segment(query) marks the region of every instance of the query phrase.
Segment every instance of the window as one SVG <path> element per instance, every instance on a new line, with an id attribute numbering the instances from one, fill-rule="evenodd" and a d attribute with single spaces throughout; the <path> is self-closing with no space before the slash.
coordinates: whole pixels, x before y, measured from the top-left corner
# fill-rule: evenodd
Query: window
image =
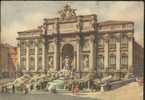
<path id="1" fill-rule="evenodd" d="M 35 61 L 36 60 L 32 57 L 30 57 L 29 64 L 31 67 L 34 67 Z"/>
<path id="2" fill-rule="evenodd" d="M 128 24 L 127 27 L 129 28 L 133 28 L 133 24 Z"/>
<path id="3" fill-rule="evenodd" d="M 21 57 L 20 61 L 21 59 L 20 63 L 21 61 L 21 65 L 22 69 L 24 69 L 26 65 L 26 58 L 22 57 Z"/>
<path id="4" fill-rule="evenodd" d="M 20 47 L 26 47 L 26 42 L 24 41 L 20 41 Z"/>
<path id="5" fill-rule="evenodd" d="M 128 46 L 128 38 L 124 36 L 124 37 L 121 38 L 121 48 L 127 48 Z"/>
<path id="6" fill-rule="evenodd" d="M 20 51 L 21 56 L 25 56 L 26 54 L 26 48 L 21 48 Z"/>
<path id="7" fill-rule="evenodd" d="M 41 55 L 42 53 L 42 48 L 38 48 L 38 55 Z"/>
<path id="8" fill-rule="evenodd" d="M 35 45 L 34 41 L 32 40 L 29 41 L 31 47 L 34 47 Z"/>
<path id="9" fill-rule="evenodd" d="M 42 57 L 38 57 L 38 70 L 42 68 Z"/>
<path id="10" fill-rule="evenodd" d="M 110 55 L 109 58 L 109 65 L 116 65 L 116 56 L 114 55 Z"/>
<path id="11" fill-rule="evenodd" d="M 30 48 L 29 51 L 30 56 L 31 55 L 35 55 L 35 49 L 34 48 Z"/>
<path id="12" fill-rule="evenodd" d="M 126 55 L 122 55 L 121 58 L 121 65 L 128 65 L 128 56 Z"/>
<path id="13" fill-rule="evenodd" d="M 109 27 L 111 28 L 109 29 L 113 30 L 117 27 L 113 25 Z"/>
<path id="14" fill-rule="evenodd" d="M 126 24 L 123 24 L 122 27 L 123 29 L 126 28 Z"/>
<path id="15" fill-rule="evenodd" d="M 116 48 L 116 39 L 115 38 L 111 38 L 109 41 L 109 48 Z"/>
<path id="16" fill-rule="evenodd" d="M 103 39 L 99 39 L 98 42 L 98 46 L 99 48 L 103 48 L 104 46 L 104 40 Z"/>

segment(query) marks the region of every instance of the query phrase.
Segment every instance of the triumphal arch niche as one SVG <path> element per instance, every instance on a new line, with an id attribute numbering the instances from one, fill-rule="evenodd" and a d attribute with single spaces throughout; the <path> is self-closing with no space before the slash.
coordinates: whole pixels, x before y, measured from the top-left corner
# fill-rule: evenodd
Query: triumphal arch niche
<path id="1" fill-rule="evenodd" d="M 44 56 L 42 60 L 42 71 L 43 70 L 47 69 L 49 71 L 59 71 L 64 70 L 64 69 L 75 73 L 75 75 L 82 75 L 88 73 L 95 73 L 96 63 L 96 45 L 95 43 L 97 31 L 97 16 L 94 14 L 90 15 L 86 15 L 80 16 L 82 15 L 76 15 L 76 9 L 72 9 L 68 4 L 64 6 L 64 8 L 57 12 L 61 15 L 57 18 L 45 18 L 44 21 L 43 25 L 39 27 L 40 31 L 40 36 L 36 36 L 39 37 L 34 39 L 37 43 L 35 44 L 39 44 L 41 43 L 37 41 L 41 39 L 42 39 L 42 42 L 44 49 L 42 49 L 42 56 Z M 36 72 L 38 69 L 38 63 L 38 55 L 36 59 L 35 58 L 35 63 L 37 63 L 37 64 L 34 64 L 36 68 L 35 69 Z M 33 36 L 37 35 L 34 32 Z M 39 66 L 39 70 L 40 69 L 41 66 Z M 28 70 L 30 69 L 29 67 Z"/>

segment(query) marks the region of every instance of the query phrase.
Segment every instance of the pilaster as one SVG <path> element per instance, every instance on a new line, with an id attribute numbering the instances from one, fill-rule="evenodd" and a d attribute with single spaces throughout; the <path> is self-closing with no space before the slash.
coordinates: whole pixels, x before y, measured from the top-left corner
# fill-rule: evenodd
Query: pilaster
<path id="1" fill-rule="evenodd" d="M 80 39 L 79 38 L 76 40 L 77 44 L 76 42 L 77 48 L 77 69 L 75 70 L 80 71 L 81 67 L 80 69 L 81 65 L 80 67 L 81 63 L 80 55 L 81 57 L 80 52 Z"/>
<path id="2" fill-rule="evenodd" d="M 120 70 L 120 42 L 121 36 L 120 38 L 120 33 L 116 34 L 116 41 L 117 39 L 116 46 L 116 69 L 119 70 Z"/>
<path id="3" fill-rule="evenodd" d="M 38 53 L 37 55 L 38 51 L 38 47 L 36 45 L 35 48 L 35 70 L 36 72 L 38 68 L 37 63 L 38 65 L 37 59 L 38 61 Z"/>
<path id="4" fill-rule="evenodd" d="M 55 45 L 54 50 L 55 50 L 54 53 L 54 61 L 53 59 L 54 63 L 54 70 L 57 70 L 59 65 L 59 63 L 58 59 L 59 61 L 58 56 L 58 41 L 56 40 L 54 40 L 54 47 Z"/>
<path id="5" fill-rule="evenodd" d="M 45 69 L 45 45 L 43 43 L 42 48 L 42 71 L 46 70 Z"/>
<path id="6" fill-rule="evenodd" d="M 89 63 L 90 61 L 90 68 L 89 68 L 92 72 L 94 69 L 95 65 L 94 60 L 95 62 L 95 57 L 96 55 L 94 49 L 95 45 L 94 44 L 95 37 L 92 35 L 90 38 L 89 42 L 90 46 L 90 55 L 89 59 L 90 57 Z"/>
<path id="7" fill-rule="evenodd" d="M 27 40 L 26 51 L 26 71 L 29 71 L 29 42 Z"/>
<path id="8" fill-rule="evenodd" d="M 104 37 L 104 68 L 107 68 L 108 66 L 108 52 L 109 54 L 108 50 L 109 52 L 108 48 L 109 36 L 106 34 Z"/>
<path id="9" fill-rule="evenodd" d="M 16 72 L 19 68 L 17 67 L 20 67 L 21 62 L 20 61 L 20 56 L 21 58 L 20 52 L 21 54 L 20 48 L 20 44 L 21 46 L 20 41 L 18 41 L 18 46 L 17 50 L 18 56 L 18 65 L 16 67 Z"/>
<path id="10" fill-rule="evenodd" d="M 128 66 L 129 72 L 130 72 L 133 66 L 133 33 L 129 33 L 127 34 L 129 39 L 128 44 Z"/>

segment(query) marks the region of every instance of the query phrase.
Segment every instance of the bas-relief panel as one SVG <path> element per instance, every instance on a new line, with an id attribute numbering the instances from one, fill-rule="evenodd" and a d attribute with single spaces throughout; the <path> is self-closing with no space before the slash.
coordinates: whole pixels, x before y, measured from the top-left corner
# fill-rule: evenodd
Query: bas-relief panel
<path id="1" fill-rule="evenodd" d="M 83 22 L 83 27 L 82 31 L 87 32 L 85 31 L 90 31 L 91 29 L 91 25 L 90 21 L 86 21 L 88 22 Z"/>
<path id="2" fill-rule="evenodd" d="M 48 52 L 54 52 L 54 43 L 49 43 L 48 48 Z"/>
<path id="3" fill-rule="evenodd" d="M 48 35 L 51 34 L 53 34 L 55 31 L 54 24 L 50 24 L 49 26 L 48 24 L 48 32 L 47 30 Z"/>
<path id="4" fill-rule="evenodd" d="M 89 41 L 87 40 L 85 40 L 83 48 L 83 51 L 89 51 L 90 49 Z"/>

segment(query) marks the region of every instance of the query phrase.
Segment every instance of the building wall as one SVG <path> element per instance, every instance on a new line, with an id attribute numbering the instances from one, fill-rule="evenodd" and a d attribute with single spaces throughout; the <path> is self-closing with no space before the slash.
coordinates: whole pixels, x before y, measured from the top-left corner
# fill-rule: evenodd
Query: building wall
<path id="1" fill-rule="evenodd" d="M 100 73 L 98 73 L 102 76 L 105 76 L 110 74 L 116 76 L 113 78 L 119 78 L 123 77 L 128 73 L 132 72 L 133 64 L 133 44 L 134 36 L 133 38 L 134 32 L 134 24 L 131 22 L 125 22 L 125 23 L 121 21 L 108 21 L 104 22 L 100 22 L 98 25 L 99 36 L 98 37 L 98 45 L 97 62 L 98 60 L 97 65 L 98 65 L 97 67 Z"/>
<path id="2" fill-rule="evenodd" d="M 8 69 L 8 50 L 7 46 L 6 46 L 3 44 L 1 44 L 1 77 L 4 77 L 2 76 L 7 77 L 8 75 L 7 76 Z"/>
<path id="3" fill-rule="evenodd" d="M 9 48 L 8 59 L 9 72 L 9 76 L 15 77 L 15 73 L 16 75 L 15 71 L 16 73 L 17 61 L 17 48 L 15 47 L 11 47 L 13 48 Z"/>
<path id="4" fill-rule="evenodd" d="M 144 69 L 144 48 L 139 44 L 135 41 L 134 40 L 133 49 L 134 47 L 134 52 L 133 56 L 134 60 L 134 67 L 133 71 L 136 76 L 143 76 L 144 71 L 143 73 Z"/>
<path id="5" fill-rule="evenodd" d="M 15 62 L 17 58 L 16 56 L 15 58 L 16 53 L 15 50 L 16 48 L 12 46 L 11 46 L 8 44 L 1 44 L 1 77 L 6 78 L 14 78 L 15 77 L 15 73 L 16 69 L 15 71 L 16 65 L 17 62 Z"/>
<path id="6" fill-rule="evenodd" d="M 29 30 L 18 32 L 19 38 L 18 36 L 19 48 L 19 58 L 20 70 L 28 72 L 47 71 L 53 70 L 62 69 L 63 65 L 63 49 L 67 44 L 71 45 L 74 49 L 75 57 L 76 55 L 73 65 L 79 73 L 87 71 L 92 73 L 97 71 L 97 74 L 100 74 L 100 77 L 108 76 L 110 74 L 120 78 L 125 76 L 127 73 L 131 73 L 133 68 L 133 56 L 134 26 L 134 22 L 130 21 L 116 21 L 114 20 L 101 22 L 97 23 L 97 15 L 93 14 L 92 15 L 76 16 L 75 12 L 71 12 L 67 9 L 68 5 L 60 11 L 63 15 L 58 18 L 45 18 L 43 25 L 33 30 Z"/>

